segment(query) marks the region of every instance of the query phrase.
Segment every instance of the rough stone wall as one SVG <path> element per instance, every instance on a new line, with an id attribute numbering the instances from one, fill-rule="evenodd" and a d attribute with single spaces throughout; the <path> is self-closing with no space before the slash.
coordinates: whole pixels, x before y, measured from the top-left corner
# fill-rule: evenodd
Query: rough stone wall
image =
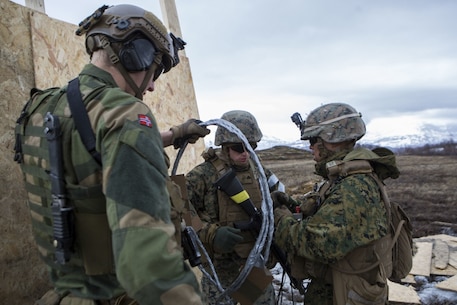
<path id="1" fill-rule="evenodd" d="M 0 138 L 0 230 L 2 237 L 0 241 L 0 299 L 2 304 L 33 304 L 33 300 L 44 293 L 49 287 L 48 277 L 44 266 L 39 259 L 31 234 L 29 215 L 19 167 L 13 160 L 15 122 L 25 102 L 32 87 L 43 88 L 62 85 L 75 76 L 89 60 L 84 50 L 84 40 L 74 35 L 75 25 L 52 19 L 43 14 L 6 0 L 0 0 Z M 199 118 L 188 58 L 181 56 L 181 64 L 157 80 L 155 92 L 146 95 L 145 101 L 151 108 L 159 124 L 159 129 L 163 130 L 191 118 Z M 200 154 L 204 147 L 204 141 L 200 140 L 194 145 L 189 145 L 179 163 L 178 173 L 185 173 L 201 161 Z M 172 148 L 166 148 L 173 163 L 177 152 Z"/>

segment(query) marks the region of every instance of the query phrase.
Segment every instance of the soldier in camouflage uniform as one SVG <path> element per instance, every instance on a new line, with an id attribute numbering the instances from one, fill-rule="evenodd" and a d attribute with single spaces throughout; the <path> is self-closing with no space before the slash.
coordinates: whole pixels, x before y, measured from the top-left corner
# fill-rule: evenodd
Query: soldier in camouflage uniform
<path id="1" fill-rule="evenodd" d="M 35 303 L 39 305 L 154 304 L 202 304 L 198 282 L 194 274 L 184 262 L 182 252 L 174 236 L 175 230 L 170 218 L 170 198 L 167 190 L 168 176 L 168 159 L 162 147 L 173 144 L 177 146 L 184 140 L 194 143 L 197 139 L 209 133 L 208 129 L 201 127 L 193 119 L 160 134 L 153 115 L 147 105 L 142 102 L 143 93 L 154 90 L 154 81 L 178 63 L 177 50 L 173 49 L 174 40 L 160 20 L 151 13 L 133 5 L 119 5 L 110 7 L 102 7 L 82 23 L 76 34 L 86 34 L 86 48 L 91 57 L 91 63 L 86 65 L 79 75 L 79 87 L 95 138 L 95 147 L 100 156 L 100 163 L 87 151 L 68 105 L 67 86 L 35 92 L 18 121 L 17 130 L 16 160 L 21 163 L 32 217 L 33 231 L 40 254 L 48 266 L 53 288 Z M 61 127 L 63 172 L 67 204 L 73 208 L 74 236 L 73 250 L 68 261 L 62 264 L 55 261 L 51 208 L 50 159 L 44 129 L 44 114 L 49 111 L 59 119 Z"/>
<path id="2" fill-rule="evenodd" d="M 294 263 L 292 267 L 295 273 L 300 273 L 302 278 L 312 279 L 305 295 L 305 303 L 313 305 L 380 304 L 388 304 L 388 290 L 386 276 L 389 276 L 389 268 L 391 261 L 390 235 L 387 212 L 378 181 L 387 177 L 397 178 L 399 173 L 397 167 L 386 164 L 385 155 L 393 155 L 386 149 L 382 148 L 371 150 L 354 148 L 355 144 L 365 133 L 365 125 L 360 114 L 352 107 L 343 103 L 331 103 L 317 108 L 310 113 L 301 128 L 301 140 L 308 140 L 314 157 L 316 173 L 324 178 L 323 182 L 316 185 L 315 190 L 305 195 L 305 200 L 299 201 L 284 193 L 276 192 L 272 195 L 275 208 L 275 241 L 291 255 Z M 291 216 L 290 207 L 300 205 L 304 214 L 303 220 L 297 221 Z"/>
<path id="3" fill-rule="evenodd" d="M 221 149 L 217 151 L 210 147 L 203 155 L 205 161 L 190 171 L 186 177 L 188 188 L 189 199 L 203 222 L 203 228 L 197 232 L 199 237 L 212 257 L 215 269 L 223 287 L 226 288 L 231 285 L 238 275 L 255 242 L 255 237 L 252 233 L 234 228 L 234 222 L 249 220 L 249 216 L 235 203 L 231 200 L 229 196 L 217 188 L 214 183 L 230 168 L 235 169 L 237 176 L 253 202 L 259 210 L 262 202 L 259 182 L 258 181 L 259 175 L 242 141 L 234 134 L 219 126 L 215 136 L 215 145 L 221 145 Z M 254 150 L 263 136 L 255 118 L 250 112 L 235 110 L 224 113 L 221 118 L 233 124 L 245 135 L 251 146 Z M 204 276 L 202 282 L 202 291 L 208 304 L 217 304 L 217 299 L 220 294 L 217 288 Z M 254 304 L 275 304 L 275 297 L 273 288 L 271 284 L 263 291 L 259 292 L 260 297 Z M 265 173 L 268 180 L 270 191 L 279 190 L 284 191 L 284 186 L 271 171 L 265 169 Z"/>

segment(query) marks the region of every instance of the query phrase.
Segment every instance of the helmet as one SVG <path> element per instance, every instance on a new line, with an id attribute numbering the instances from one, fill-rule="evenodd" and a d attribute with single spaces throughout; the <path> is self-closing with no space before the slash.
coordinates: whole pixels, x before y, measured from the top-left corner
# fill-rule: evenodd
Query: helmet
<path id="1" fill-rule="evenodd" d="M 254 116 L 250 113 L 246 111 L 238 110 L 235 110 L 224 113 L 221 118 L 235 125 L 245 136 L 250 143 L 256 143 L 260 141 L 263 135 L 260 129 Z M 216 131 L 215 138 L 215 145 L 219 146 L 219 145 L 227 143 L 239 143 L 242 141 L 233 133 L 229 132 L 226 128 L 222 127 L 218 127 Z"/>
<path id="2" fill-rule="evenodd" d="M 364 136 L 366 130 L 364 122 L 361 118 L 363 116 L 349 105 L 342 103 L 330 103 L 317 108 L 310 113 L 305 121 L 301 131 L 301 140 L 308 140 L 314 137 L 318 137 L 327 142 L 332 143 L 337 143 L 352 140 L 358 140 Z"/>
<path id="3" fill-rule="evenodd" d="M 157 54 L 162 54 L 162 60 L 157 64 L 162 65 L 163 73 L 167 72 L 176 64 L 177 52 L 174 48 L 175 39 L 172 39 L 163 23 L 152 13 L 134 5 L 128 5 L 124 4 L 109 7 L 103 6 L 79 24 L 76 34 L 79 35 L 86 33 L 86 50 L 89 55 L 104 46 L 97 38 L 99 34 L 107 37 L 115 52 L 124 67 L 130 72 L 147 70 L 152 64 Z"/>

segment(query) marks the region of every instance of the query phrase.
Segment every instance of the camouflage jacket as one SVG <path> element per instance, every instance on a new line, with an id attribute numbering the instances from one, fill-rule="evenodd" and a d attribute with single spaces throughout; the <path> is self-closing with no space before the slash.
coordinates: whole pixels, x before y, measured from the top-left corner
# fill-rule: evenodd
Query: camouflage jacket
<path id="1" fill-rule="evenodd" d="M 81 93 L 96 137 L 96 148 L 102 157 L 102 166 L 98 165 L 86 150 L 74 125 L 65 93 L 59 99 L 52 113 L 60 118 L 62 129 L 64 173 L 69 196 L 69 203 L 75 207 L 76 231 L 75 253 L 67 264 L 59 265 L 52 262 L 52 237 L 42 223 L 49 225 L 49 199 L 50 187 L 48 182 L 42 184 L 48 188 L 43 191 L 41 197 L 34 194 L 36 181 L 45 177 L 48 170 L 46 162 L 35 164 L 32 151 L 27 146 L 42 145 L 36 140 L 38 132 L 27 136 L 27 131 L 43 127 L 43 116 L 40 107 L 48 107 L 45 102 L 39 107 L 32 102 L 28 110 L 34 110 L 23 126 L 24 161 L 22 167 L 25 172 L 26 189 L 28 190 L 34 230 L 40 252 L 50 268 L 51 279 L 56 290 L 61 294 L 70 293 L 79 297 L 93 299 L 110 299 L 125 292 L 141 304 L 201 304 L 198 284 L 192 271 L 184 264 L 182 254 L 173 236 L 175 229 L 170 220 L 170 207 L 169 194 L 166 188 L 168 173 L 162 141 L 155 119 L 150 110 L 144 103 L 119 88 L 110 74 L 88 63 L 79 75 Z M 27 171 L 33 166 L 36 175 L 33 179 Z M 99 259 L 101 266 L 90 262 Z M 26 157 L 28 150 L 32 158 Z M 101 236 L 99 240 L 91 236 Z M 106 232 L 106 236 L 98 232 Z M 39 217 L 33 216 L 42 213 Z"/>
<path id="2" fill-rule="evenodd" d="M 314 215 L 304 219 L 300 222 L 296 222 L 293 217 L 282 217 L 277 224 L 275 235 L 275 241 L 288 252 L 319 263 L 332 264 L 344 257 L 353 250 L 368 244 L 385 236 L 388 232 L 387 216 L 385 207 L 376 181 L 367 175 L 363 174 L 354 174 L 335 181 L 326 192 L 324 200 Z M 373 155 L 367 152 L 357 151 L 357 159 L 366 159 Z M 350 152 L 346 157 L 350 157 Z"/>

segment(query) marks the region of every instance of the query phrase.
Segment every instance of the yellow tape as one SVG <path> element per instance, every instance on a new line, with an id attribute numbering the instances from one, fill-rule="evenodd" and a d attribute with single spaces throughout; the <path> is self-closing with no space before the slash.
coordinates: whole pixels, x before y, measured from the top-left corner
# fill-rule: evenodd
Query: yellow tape
<path id="1" fill-rule="evenodd" d="M 231 198 L 235 203 L 239 204 L 249 199 L 250 198 L 249 195 L 246 190 L 244 190 L 233 196 L 231 196 Z"/>

